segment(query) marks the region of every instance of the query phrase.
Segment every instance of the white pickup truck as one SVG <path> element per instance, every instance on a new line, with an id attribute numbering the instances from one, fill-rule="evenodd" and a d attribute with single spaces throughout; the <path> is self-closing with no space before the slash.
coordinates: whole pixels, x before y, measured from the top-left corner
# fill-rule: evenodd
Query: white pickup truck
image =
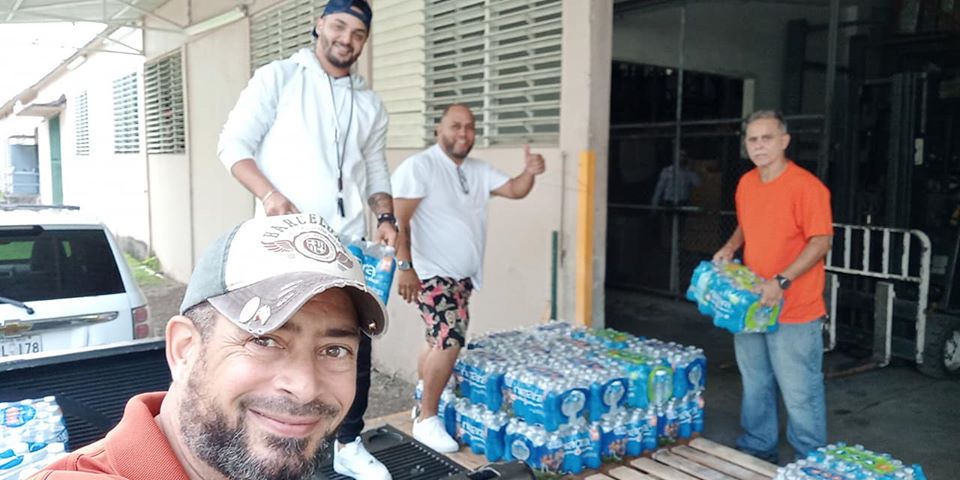
<path id="1" fill-rule="evenodd" d="M 149 335 L 148 310 L 145 299 L 109 230 L 98 220 L 85 216 L 75 208 L 59 206 L 20 206 L 0 205 L 0 358 L 70 350 L 143 338 Z"/>

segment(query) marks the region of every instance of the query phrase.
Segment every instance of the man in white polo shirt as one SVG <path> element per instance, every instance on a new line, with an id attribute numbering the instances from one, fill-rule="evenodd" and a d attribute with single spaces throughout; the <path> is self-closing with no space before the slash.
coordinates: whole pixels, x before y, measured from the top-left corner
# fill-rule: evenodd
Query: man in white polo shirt
<path id="1" fill-rule="evenodd" d="M 419 417 L 414 421 L 413 434 L 416 439 L 435 450 L 446 453 L 458 450 L 458 445 L 446 432 L 437 415 L 439 397 L 450 376 L 459 351 L 464 345 L 469 318 L 468 303 L 471 292 L 481 285 L 488 202 L 493 195 L 514 199 L 525 198 L 532 188 L 535 176 L 545 172 L 544 158 L 524 148 L 525 169 L 518 176 L 511 178 L 488 163 L 468 156 L 475 140 L 475 119 L 469 108 L 461 103 L 448 106 L 436 128 L 437 144 L 405 160 L 392 175 L 395 211 L 400 231 L 397 242 L 398 276 L 398 292 L 408 303 L 416 301 L 426 326 L 426 344 L 418 360 L 418 373 L 424 385 Z"/>

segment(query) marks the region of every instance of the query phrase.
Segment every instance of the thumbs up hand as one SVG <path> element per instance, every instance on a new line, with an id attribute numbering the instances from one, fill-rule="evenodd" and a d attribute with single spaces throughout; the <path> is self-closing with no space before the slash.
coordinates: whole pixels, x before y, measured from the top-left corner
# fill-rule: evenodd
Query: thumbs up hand
<path id="1" fill-rule="evenodd" d="M 542 155 L 537 153 L 531 153 L 529 145 L 524 145 L 523 149 L 524 153 L 525 168 L 524 172 L 533 175 L 538 175 L 544 173 L 545 169 L 545 161 Z"/>

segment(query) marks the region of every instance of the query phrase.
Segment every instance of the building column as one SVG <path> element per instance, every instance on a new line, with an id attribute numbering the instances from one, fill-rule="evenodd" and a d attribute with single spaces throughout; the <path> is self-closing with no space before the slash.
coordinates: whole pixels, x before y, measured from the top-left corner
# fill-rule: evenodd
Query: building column
<path id="1" fill-rule="evenodd" d="M 612 52 L 613 0 L 563 0 L 560 147 L 564 164 L 560 265 L 560 295 L 557 315 L 559 319 L 600 327 L 604 326 L 604 289 L 606 250 L 608 154 Z"/>

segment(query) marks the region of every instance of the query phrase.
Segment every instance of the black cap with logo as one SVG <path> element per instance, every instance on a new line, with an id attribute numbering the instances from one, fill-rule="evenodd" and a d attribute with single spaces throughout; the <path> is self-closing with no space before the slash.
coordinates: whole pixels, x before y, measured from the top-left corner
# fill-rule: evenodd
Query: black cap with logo
<path id="1" fill-rule="evenodd" d="M 372 10 L 366 0 L 330 0 L 325 7 L 321 17 L 324 17 L 329 14 L 340 13 L 347 13 L 361 20 L 369 31 L 372 19 Z M 313 38 L 319 38 L 314 26 L 311 31 Z"/>

